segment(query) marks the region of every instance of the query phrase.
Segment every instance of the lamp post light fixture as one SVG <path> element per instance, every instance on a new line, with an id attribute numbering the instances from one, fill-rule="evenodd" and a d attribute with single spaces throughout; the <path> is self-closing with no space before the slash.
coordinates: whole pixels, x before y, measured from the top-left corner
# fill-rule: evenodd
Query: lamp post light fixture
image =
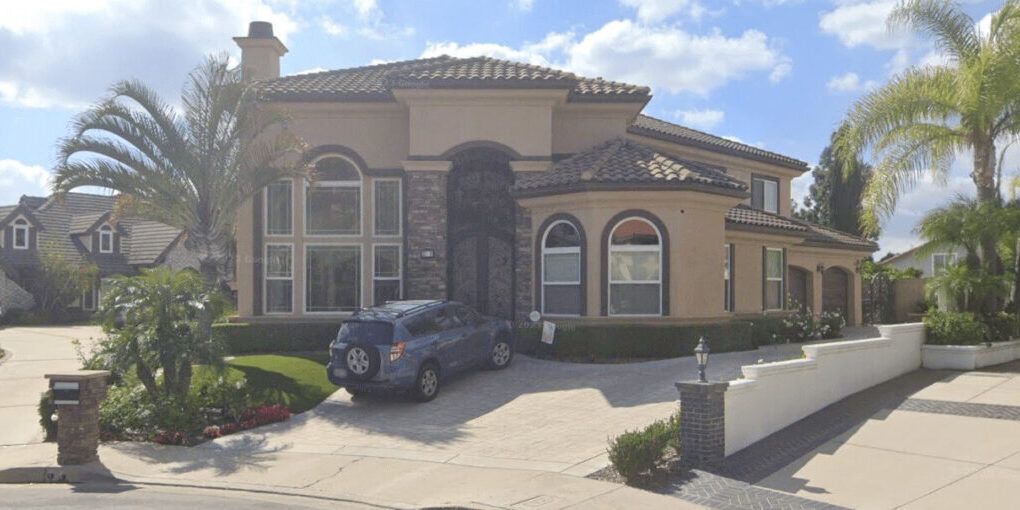
<path id="1" fill-rule="evenodd" d="M 703 336 L 699 338 L 699 344 L 695 347 L 694 352 L 698 366 L 699 378 L 699 382 L 703 383 L 707 383 L 706 375 L 706 371 L 710 350 L 707 345 Z"/>

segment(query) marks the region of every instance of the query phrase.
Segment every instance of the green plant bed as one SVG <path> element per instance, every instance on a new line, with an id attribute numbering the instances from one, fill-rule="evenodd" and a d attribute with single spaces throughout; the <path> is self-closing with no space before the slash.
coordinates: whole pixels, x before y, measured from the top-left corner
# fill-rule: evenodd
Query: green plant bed
<path id="1" fill-rule="evenodd" d="M 327 352 L 329 343 L 335 338 L 340 326 L 340 321 L 334 322 L 317 322 L 253 323 L 224 323 L 214 324 L 212 330 L 214 339 L 222 342 L 225 352 L 232 354 L 298 352 L 299 351 L 316 351 Z"/>
<path id="2" fill-rule="evenodd" d="M 300 413 L 312 408 L 338 389 L 327 379 L 325 366 L 328 361 L 328 352 L 309 352 L 283 355 L 272 354 L 240 356 L 227 362 L 222 376 L 227 384 L 233 384 L 244 378 L 250 391 L 255 405 L 278 403 L 283 404 L 293 413 Z M 212 367 L 200 366 L 195 369 L 193 389 L 215 382 L 220 376 Z"/>
<path id="3" fill-rule="evenodd" d="M 523 327 L 517 330 L 517 349 L 521 352 L 571 361 L 610 362 L 672 358 L 691 355 L 700 338 L 704 336 L 712 351 L 716 353 L 754 349 L 751 339 L 751 324 L 745 321 L 735 321 L 727 323 L 698 325 L 665 325 L 661 326 L 630 324 L 596 325 L 576 325 L 564 324 L 557 328 L 553 345 L 541 344 L 541 327 Z"/>

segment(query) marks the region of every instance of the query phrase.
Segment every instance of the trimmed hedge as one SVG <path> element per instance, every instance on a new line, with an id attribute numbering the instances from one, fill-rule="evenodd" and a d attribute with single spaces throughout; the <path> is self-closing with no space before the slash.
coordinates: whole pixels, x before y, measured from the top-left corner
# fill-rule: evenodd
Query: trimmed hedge
<path id="1" fill-rule="evenodd" d="M 222 323 L 213 325 L 212 333 L 214 340 L 221 341 L 227 354 L 266 353 L 308 351 L 327 351 L 330 343 L 335 338 L 340 327 L 341 321 L 331 322 L 241 323 Z"/>
<path id="2" fill-rule="evenodd" d="M 566 324 L 558 325 L 553 345 L 540 344 L 541 326 L 518 328 L 517 333 L 517 350 L 526 353 L 542 352 L 557 357 L 601 359 L 624 358 L 670 358 L 692 355 L 700 337 L 704 336 L 712 352 L 716 353 L 754 349 L 751 324 L 746 321 L 734 321 L 725 323 L 697 325 L 655 325 L 621 324 L 579 325 Z"/>

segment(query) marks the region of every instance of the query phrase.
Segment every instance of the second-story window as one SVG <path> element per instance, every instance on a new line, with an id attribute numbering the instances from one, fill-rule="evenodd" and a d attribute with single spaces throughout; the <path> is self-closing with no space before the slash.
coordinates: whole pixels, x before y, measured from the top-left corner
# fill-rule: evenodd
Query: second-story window
<path id="1" fill-rule="evenodd" d="M 21 218 L 15 220 L 13 227 L 13 249 L 28 249 L 29 245 L 29 233 L 30 227 L 25 219 Z"/>
<path id="2" fill-rule="evenodd" d="M 99 235 L 99 253 L 113 253 L 113 235 L 112 228 L 108 225 L 104 225 L 100 228 Z"/>
<path id="3" fill-rule="evenodd" d="M 325 236 L 336 235 L 361 235 L 361 174 L 355 165 L 346 158 L 338 156 L 328 156 L 316 161 L 314 180 L 306 189 L 305 204 L 305 235 Z"/>
<path id="4" fill-rule="evenodd" d="M 267 186 L 265 190 L 266 211 L 265 230 L 267 235 L 292 235 L 292 181 L 288 179 L 282 179 Z"/>
<path id="5" fill-rule="evenodd" d="M 752 195 L 751 199 L 753 208 L 776 214 L 779 212 L 779 181 L 774 178 L 757 175 L 752 176 Z"/>

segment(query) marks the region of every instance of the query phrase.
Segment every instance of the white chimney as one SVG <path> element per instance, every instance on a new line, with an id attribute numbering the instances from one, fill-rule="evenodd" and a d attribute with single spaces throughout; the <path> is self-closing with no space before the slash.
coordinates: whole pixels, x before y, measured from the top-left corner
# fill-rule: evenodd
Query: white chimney
<path id="1" fill-rule="evenodd" d="M 254 21 L 249 24 L 248 36 L 244 37 L 234 37 L 233 39 L 242 50 L 241 64 L 244 71 L 244 78 L 254 80 L 271 80 L 280 77 L 280 58 L 288 51 L 281 41 L 273 35 L 273 28 L 271 23 L 263 21 Z"/>

